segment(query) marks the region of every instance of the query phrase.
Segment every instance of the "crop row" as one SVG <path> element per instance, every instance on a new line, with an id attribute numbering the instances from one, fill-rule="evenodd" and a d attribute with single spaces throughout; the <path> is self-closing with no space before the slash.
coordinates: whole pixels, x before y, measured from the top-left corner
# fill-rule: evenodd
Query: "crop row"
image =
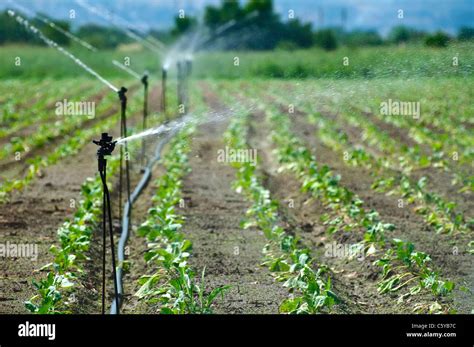
<path id="1" fill-rule="evenodd" d="M 12 138 L 9 143 L 4 146 L 0 152 L 0 160 L 17 153 L 23 156 L 27 154 L 31 150 L 42 147 L 60 136 L 64 136 L 81 127 L 84 123 L 92 121 L 92 119 L 100 119 L 100 116 L 96 117 L 81 115 L 76 115 L 74 116 L 62 116 L 62 119 L 54 123 L 54 127 L 49 123 L 40 125 L 35 133 L 30 136 L 21 138 L 19 137 Z M 108 110 L 115 100 L 110 98 L 95 111 L 100 115 Z"/>
<path id="2" fill-rule="evenodd" d="M 307 115 L 309 122 L 317 125 L 317 136 L 325 144 L 341 154 L 348 165 L 358 165 L 370 170 L 374 180 L 372 187 L 379 191 L 386 191 L 390 190 L 390 194 L 396 194 L 407 203 L 416 203 L 415 211 L 423 216 L 426 223 L 434 228 L 438 232 L 465 232 L 469 230 L 470 226 L 462 213 L 456 211 L 457 205 L 453 202 L 448 200 L 436 193 L 426 189 L 428 179 L 424 176 L 416 181 L 410 176 L 412 169 L 406 165 L 403 159 L 398 164 L 395 160 L 396 154 L 385 154 L 397 152 L 397 147 L 393 140 L 373 127 L 367 127 L 361 122 L 357 122 L 357 126 L 362 130 L 362 137 L 366 139 L 371 138 L 370 143 L 365 147 L 351 141 L 347 133 L 334 122 L 318 112 L 313 111 L 311 105 L 304 102 L 300 104 Z M 383 150 L 383 156 L 371 150 L 373 145 Z M 403 158 L 399 154 L 398 158 Z"/>
<path id="3" fill-rule="evenodd" d="M 164 174 L 156 180 L 156 191 L 153 200 L 153 207 L 149 209 L 146 221 L 138 228 L 138 234 L 147 239 L 147 250 L 144 256 L 146 262 L 154 270 L 152 274 L 142 276 L 139 280 L 140 288 L 135 295 L 163 314 L 199 314 L 212 313 L 212 306 L 214 301 L 219 295 L 223 295 L 228 286 L 216 287 L 206 294 L 205 281 L 205 270 L 204 268 L 198 281 L 196 275 L 187 262 L 193 245 L 180 231 L 185 219 L 176 211 L 176 207 L 182 198 L 182 178 L 191 171 L 188 161 L 188 154 L 190 150 L 190 143 L 195 127 L 191 125 L 182 129 L 170 142 L 169 150 L 160 162 L 165 170 Z M 198 108 L 195 112 L 200 112 Z"/>
<path id="4" fill-rule="evenodd" d="M 41 270 L 47 270 L 47 274 L 40 281 L 32 280 L 37 294 L 24 304 L 31 313 L 43 314 L 70 313 L 70 307 L 75 304 L 75 298 L 73 294 L 79 278 L 83 273 L 83 267 L 84 261 L 89 260 L 87 255 L 94 230 L 98 227 L 102 211 L 102 180 L 97 174 L 94 178 L 88 178 L 81 187 L 81 199 L 72 219 L 67 221 L 58 229 L 59 246 L 51 246 L 50 251 L 54 257 L 52 262 L 43 266 Z M 120 162 L 118 156 L 114 156 L 108 159 L 107 176 L 112 178 L 119 168 Z"/>
<path id="5" fill-rule="evenodd" d="M 104 129 L 108 129 L 114 126 L 117 122 L 117 115 L 101 118 L 92 127 L 86 128 L 79 128 L 72 133 L 65 136 L 65 140 L 51 152 L 45 155 L 39 155 L 33 158 L 26 160 L 29 166 L 25 175 L 19 179 L 7 179 L 0 184 L 0 203 L 7 201 L 10 193 L 15 190 L 21 190 L 32 182 L 40 170 L 56 163 L 61 159 L 78 153 L 85 145 L 89 143 L 91 138 L 101 133 Z M 131 102 L 129 113 L 133 114 L 139 110 L 139 103 Z M 113 110 L 113 103 L 110 99 L 110 102 L 103 106 L 105 112 L 109 112 Z"/>
<path id="6" fill-rule="evenodd" d="M 364 233 L 359 245 L 368 257 L 375 259 L 374 263 L 382 267 L 382 278 L 378 287 L 380 293 L 395 292 L 414 283 L 406 292 L 400 296 L 400 300 L 409 295 L 414 295 L 421 291 L 429 291 L 437 298 L 451 292 L 454 287 L 454 282 L 442 280 L 437 272 L 432 269 L 431 259 L 428 254 L 416 250 L 412 243 L 398 239 L 388 240 L 387 233 L 395 228 L 394 224 L 385 223 L 380 217 L 377 211 L 364 209 L 362 200 L 355 194 L 340 184 L 340 176 L 335 174 L 326 166 L 319 166 L 316 160 L 304 145 L 292 132 L 288 116 L 275 109 L 266 107 L 265 112 L 272 129 L 272 139 L 276 145 L 278 157 L 282 170 L 288 170 L 296 174 L 302 184 L 302 189 L 308 192 L 321 201 L 332 213 L 326 217 L 327 232 L 332 234 L 340 230 L 349 231 L 362 230 Z M 441 306 L 436 302 L 429 307 L 415 307 L 419 311 L 428 311 L 432 312 L 440 310 Z M 251 99 L 250 93 L 254 92 L 247 89 L 247 96 Z M 400 273 L 401 268 L 406 271 Z"/>
<path id="7" fill-rule="evenodd" d="M 298 238 L 285 232 L 280 223 L 280 217 L 278 211 L 278 202 L 271 199 L 270 192 L 261 183 L 261 178 L 257 175 L 258 167 L 249 162 L 236 162 L 231 164 L 236 168 L 236 178 L 233 188 L 238 192 L 244 194 L 252 204 L 246 213 L 247 220 L 242 224 L 243 228 L 256 227 L 263 232 L 268 241 L 263 250 L 264 256 L 264 263 L 274 275 L 277 280 L 283 282 L 283 286 L 289 290 L 292 295 L 280 304 L 280 313 L 308 313 L 329 312 L 331 308 L 338 300 L 337 296 L 331 289 L 331 280 L 329 276 L 327 267 L 316 265 L 309 249 L 302 245 Z M 249 113 L 245 110 L 239 110 L 234 116 L 225 135 L 227 145 L 237 150 L 248 148 L 247 143 Z"/>
<path id="8" fill-rule="evenodd" d="M 81 83 L 77 83 L 77 81 L 67 81 L 59 83 L 51 83 L 40 91 L 33 94 L 27 94 L 22 90 L 21 94 L 18 86 L 13 87 L 13 93 L 5 104 L 2 116 L 4 120 L 0 129 L 0 136 L 3 137 L 11 135 L 28 126 L 40 124 L 46 121 L 53 120 L 58 118 L 55 111 L 55 106 L 57 102 L 61 102 L 65 99 L 68 101 L 84 101 L 102 89 L 101 86 L 95 85 L 88 81 Z M 61 100 L 58 95 L 64 95 Z M 29 102 L 20 102 L 27 100 Z M 29 98 L 24 96 L 29 95 Z"/>
<path id="9" fill-rule="evenodd" d="M 379 148 L 386 156 L 390 156 L 396 166 L 400 166 L 401 170 L 408 172 L 429 167 L 433 167 L 440 170 L 448 170 L 452 172 L 453 178 L 452 183 L 461 185 L 460 191 L 470 195 L 474 190 L 474 176 L 467 174 L 461 165 L 470 165 L 472 161 L 471 155 L 472 149 L 472 136 L 469 140 L 471 145 L 463 148 L 450 143 L 457 137 L 446 135 L 442 136 L 434 133 L 428 128 L 411 121 L 411 117 L 403 116 L 381 116 L 379 111 L 371 113 L 367 118 L 367 96 L 360 98 L 355 97 L 347 90 L 343 89 L 336 94 L 323 92 L 316 94 L 322 98 L 326 106 L 332 114 L 340 113 L 339 117 L 349 122 L 351 126 L 358 128 L 362 132 L 362 137 L 369 146 Z M 386 122 L 407 133 L 417 145 L 413 146 L 401 144 L 386 134 L 373 122 L 372 117 L 378 118 L 382 122 Z M 302 97 L 292 95 L 293 103 L 306 102 L 309 94 L 312 99 L 316 97 L 313 88 L 304 88 L 300 90 Z M 430 153 L 423 153 L 419 147 L 425 145 L 430 148 Z M 422 118 L 426 118 L 425 113 Z"/>

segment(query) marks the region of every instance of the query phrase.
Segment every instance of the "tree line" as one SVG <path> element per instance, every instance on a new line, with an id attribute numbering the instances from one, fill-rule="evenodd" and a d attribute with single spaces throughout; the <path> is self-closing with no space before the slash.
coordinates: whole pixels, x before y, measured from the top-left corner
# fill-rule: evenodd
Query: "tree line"
<path id="1" fill-rule="evenodd" d="M 437 47 L 445 47 L 453 40 L 472 40 L 474 36 L 474 28 L 466 27 L 460 28 L 457 36 L 451 36 L 441 31 L 431 34 L 411 28 L 403 26 L 394 27 L 385 39 L 376 30 L 356 30 L 348 31 L 341 27 L 336 27 L 314 30 L 311 23 L 304 23 L 289 14 L 288 20 L 283 20 L 275 11 L 272 0 L 248 0 L 243 4 L 237 0 L 222 0 L 220 5 L 210 5 L 205 7 L 203 19 L 201 24 L 195 17 L 176 15 L 172 29 L 166 30 L 150 30 L 148 34 L 168 43 L 172 42 L 182 35 L 196 30 L 205 28 L 210 34 L 211 40 L 202 44 L 217 49 L 242 49 L 251 50 L 292 49 L 318 47 L 328 50 L 333 50 L 342 45 L 351 47 L 409 43 L 415 42 Z M 86 24 L 74 30 L 74 34 L 91 44 L 99 48 L 114 48 L 121 44 L 131 43 L 130 38 L 119 29 L 95 24 Z M 32 35 L 5 12 L 0 14 L 0 44 L 11 43 L 21 43 L 42 44 Z M 31 22 L 42 30 L 46 36 L 60 44 L 66 46 L 71 44 L 70 39 L 53 29 L 36 18 L 30 18 Z M 58 26 L 71 32 L 71 26 L 69 22 L 64 20 L 55 20 L 48 18 Z"/>

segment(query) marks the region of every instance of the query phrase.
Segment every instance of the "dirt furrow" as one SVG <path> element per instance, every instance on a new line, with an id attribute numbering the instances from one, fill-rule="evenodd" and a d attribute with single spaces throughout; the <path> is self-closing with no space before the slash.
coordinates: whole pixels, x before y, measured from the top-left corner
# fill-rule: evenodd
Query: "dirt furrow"
<path id="1" fill-rule="evenodd" d="M 279 283 L 275 283 L 268 270 L 260 265 L 262 258 L 262 250 L 266 242 L 262 233 L 254 229 L 243 230 L 239 225 L 249 204 L 231 188 L 235 175 L 234 169 L 227 163 L 221 163 L 217 161 L 218 150 L 225 148 L 222 136 L 228 124 L 222 123 L 209 123 L 199 127 L 193 141 L 190 157 L 190 165 L 193 171 L 185 178 L 183 187 L 185 207 L 180 210 L 186 219 L 183 231 L 193 244 L 193 249 L 190 264 L 196 272 L 206 271 L 206 285 L 210 288 L 223 285 L 232 285 L 231 289 L 225 293 L 225 300 L 217 300 L 215 313 L 278 313 L 279 304 L 286 296 L 286 292 Z M 207 102 L 216 111 L 222 110 L 213 94 L 202 84 Z"/>

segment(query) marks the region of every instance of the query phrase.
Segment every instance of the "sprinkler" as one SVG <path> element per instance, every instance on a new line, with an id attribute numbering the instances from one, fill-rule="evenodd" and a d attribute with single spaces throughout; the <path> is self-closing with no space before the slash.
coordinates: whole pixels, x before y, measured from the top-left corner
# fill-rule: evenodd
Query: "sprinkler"
<path id="1" fill-rule="evenodd" d="M 98 169 L 101 179 L 103 187 L 103 197 L 102 216 L 103 221 L 102 226 L 103 236 L 102 253 L 103 257 L 102 268 L 102 314 L 105 314 L 105 309 L 106 267 L 106 234 L 107 224 L 106 220 L 108 215 L 108 220 L 110 236 L 110 243 L 112 259 L 112 266 L 114 281 L 114 288 L 117 307 L 119 302 L 118 291 L 118 286 L 116 274 L 115 249 L 113 235 L 112 216 L 110 198 L 110 194 L 107 186 L 106 175 L 107 162 L 106 157 L 111 155 L 116 145 L 116 141 L 112 141 L 112 136 L 109 136 L 108 133 L 102 133 L 100 141 L 93 140 L 93 143 L 99 146 L 97 151 Z"/>
<path id="2" fill-rule="evenodd" d="M 141 81 L 144 87 L 144 95 L 143 116 L 143 131 L 145 131 L 147 126 L 148 106 L 148 75 L 146 72 L 141 79 Z M 143 138 L 142 143 L 142 165 L 145 166 L 146 164 L 146 142 L 145 138 Z"/>
<path id="3" fill-rule="evenodd" d="M 126 113 L 127 102 L 127 98 L 126 94 L 127 90 L 124 86 L 118 92 L 121 105 L 121 137 L 124 138 L 128 136 L 127 132 Z M 122 219 L 121 213 L 122 209 L 122 199 L 123 177 L 123 169 L 124 153 L 128 156 L 128 146 L 126 142 L 125 145 L 120 147 L 120 162 L 119 195 L 119 219 Z M 128 200 L 130 203 L 130 179 L 129 158 L 127 157 L 125 160 L 125 164 L 127 187 L 127 192 Z M 130 221 L 131 219 L 131 209 L 130 211 Z"/>
<path id="4" fill-rule="evenodd" d="M 167 69 L 164 65 L 162 68 L 162 96 L 161 94 L 162 100 L 161 99 L 162 107 L 162 111 L 165 115 L 166 111 L 166 92 L 167 74 Z"/>
<path id="5" fill-rule="evenodd" d="M 148 113 L 148 73 L 146 72 L 141 76 L 130 68 L 126 66 L 115 60 L 112 60 L 112 63 L 119 68 L 128 73 L 137 79 L 141 81 L 144 87 L 144 98 L 143 121 L 143 130 L 146 129 L 146 120 Z M 125 113 L 124 109 L 126 106 L 126 101 L 127 103 L 125 92 L 126 94 L 127 89 L 123 87 L 118 93 L 122 104 L 122 114 Z M 142 147 L 142 162 L 145 166 L 145 143 L 143 140 Z M 126 125 L 125 115 L 122 118 L 122 129 L 125 129 L 126 134 Z M 120 134 L 126 136 L 125 134 Z"/>

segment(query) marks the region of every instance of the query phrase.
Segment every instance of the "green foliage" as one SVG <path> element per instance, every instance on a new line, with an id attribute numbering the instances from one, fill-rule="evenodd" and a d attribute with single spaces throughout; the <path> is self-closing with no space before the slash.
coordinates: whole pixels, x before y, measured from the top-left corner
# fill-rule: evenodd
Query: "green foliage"
<path id="1" fill-rule="evenodd" d="M 336 49 L 338 45 L 335 34 L 334 33 L 331 29 L 324 29 L 317 31 L 314 35 L 314 39 L 315 45 L 327 51 L 331 51 Z"/>
<path id="2" fill-rule="evenodd" d="M 197 23 L 197 22 L 196 18 L 190 16 L 186 16 L 182 18 L 179 16 L 175 16 L 175 27 L 172 29 L 171 34 L 177 36 L 181 35 L 191 30 L 196 27 Z"/>
<path id="3" fill-rule="evenodd" d="M 0 13 L 0 45 L 7 43 L 18 42 L 38 43 L 23 26 L 18 25 L 15 19 L 9 16 L 6 10 L 1 12 Z"/>
<path id="4" fill-rule="evenodd" d="M 281 50 L 269 52 L 247 52 L 237 51 L 200 53 L 196 55 L 194 74 L 196 78 L 241 79 L 250 78 L 282 78 L 289 79 L 312 78 L 323 78 L 344 80 L 351 79 L 380 79 L 381 84 L 391 85 L 386 79 L 399 79 L 429 77 L 468 77 L 474 73 L 474 57 L 469 53 L 474 45 L 470 42 L 464 43 L 454 43 L 442 50 L 436 50 L 420 45 L 408 45 L 404 47 L 385 46 L 367 47 L 355 49 L 342 46 L 333 51 L 325 51 L 321 49 L 295 50 L 289 51 Z M 460 60 L 460 64 L 455 69 L 451 65 L 452 58 L 457 54 L 464 58 Z M 341 59 L 346 56 L 351 58 L 348 66 L 343 66 Z M 236 68 L 232 63 L 235 56 L 240 58 L 240 65 Z M 390 64 L 387 66 L 387 57 L 390 57 Z M 327 85 L 331 89 L 331 81 L 327 81 Z M 288 41 L 283 41 L 286 46 Z"/>
<path id="5" fill-rule="evenodd" d="M 116 48 L 119 44 L 131 42 L 131 39 L 122 31 L 118 29 L 111 27 L 107 27 L 95 24 L 88 24 L 80 27 L 77 31 L 77 36 L 94 46 L 100 49 L 107 49 Z"/>
<path id="6" fill-rule="evenodd" d="M 71 41 L 69 37 L 52 28 L 51 26 L 38 19 L 36 17 L 32 19 L 32 24 L 41 30 L 45 35 L 45 36 L 49 38 L 57 43 L 62 46 L 69 46 Z M 40 14 L 40 18 L 44 18 L 55 25 L 55 26 L 67 31 L 71 31 L 71 26 L 69 21 L 63 20 L 55 20 L 51 18 L 44 14 Z"/>
<path id="7" fill-rule="evenodd" d="M 450 41 L 450 37 L 446 34 L 440 31 L 438 31 L 438 32 L 432 35 L 427 36 L 425 40 L 425 45 L 431 47 L 445 47 L 447 46 L 449 41 Z"/>
<path id="8" fill-rule="evenodd" d="M 389 33 L 388 38 L 390 42 L 398 44 L 410 42 L 408 41 L 418 41 L 424 37 L 425 35 L 424 33 L 408 27 L 407 26 L 399 25 L 401 26 L 397 26 L 393 27 Z"/>
<path id="9" fill-rule="evenodd" d="M 42 314 L 69 313 L 70 302 L 65 301 L 73 291 L 77 277 L 82 271 L 82 264 L 86 259 L 86 253 L 89 248 L 93 230 L 97 226 L 101 213 L 102 182 L 97 174 L 94 179 L 88 179 L 81 188 L 81 200 L 72 220 L 66 222 L 59 228 L 58 233 L 60 243 L 59 247 L 54 245 L 49 250 L 54 256 L 53 262 L 43 267 L 44 270 L 49 269 L 46 278 L 39 281 L 33 281 L 33 285 L 38 293 L 25 303 L 26 309 L 33 313 Z M 111 175 L 117 171 L 119 162 L 117 156 L 108 162 L 107 174 Z"/>
<path id="10" fill-rule="evenodd" d="M 252 163 L 244 162 L 237 162 L 232 164 L 236 169 L 236 179 L 233 186 L 236 191 L 245 195 L 252 205 L 246 212 L 247 219 L 241 225 L 245 228 L 256 226 L 263 232 L 269 242 L 263 249 L 265 257 L 264 263 L 275 276 L 278 281 L 284 282 L 283 286 L 288 288 L 293 297 L 284 300 L 280 306 L 280 312 L 295 314 L 312 314 L 327 311 L 339 300 L 331 290 L 330 280 L 329 276 L 325 276 L 326 269 L 322 267 L 318 268 L 314 265 L 309 250 L 298 243 L 298 239 L 288 234 L 279 226 L 278 203 L 271 200 L 269 191 L 262 186 L 256 172 L 257 168 Z M 248 113 L 244 110 L 237 112 L 224 135 L 228 146 L 234 148 L 247 148 L 246 140 L 248 129 Z"/>
<path id="11" fill-rule="evenodd" d="M 457 38 L 459 39 L 457 40 L 464 41 L 473 40 L 474 38 L 474 27 L 461 27 L 459 30 Z"/>
<path id="12" fill-rule="evenodd" d="M 376 31 L 372 30 L 362 31 L 364 30 L 356 30 L 349 32 L 345 33 L 341 39 L 342 43 L 350 47 L 378 46 L 384 44 L 382 37 Z"/>
<path id="13" fill-rule="evenodd" d="M 296 19 L 289 20 L 288 22 L 282 22 L 274 11 L 273 0 L 250 0 L 242 6 L 238 0 L 222 1 L 219 7 L 210 5 L 205 8 L 204 19 L 204 24 L 212 30 L 222 27 L 230 23 L 234 24 L 226 30 L 225 37 L 229 39 L 223 41 L 233 42 L 233 46 L 229 44 L 223 47 L 232 49 L 236 47 L 243 49 L 253 49 L 258 50 L 273 49 L 283 44 L 288 48 L 291 44 L 295 47 L 310 47 L 312 44 L 312 28 L 310 23 L 302 23 Z"/>
<path id="14" fill-rule="evenodd" d="M 419 293 L 423 289 L 427 289 L 437 296 L 442 296 L 451 293 L 454 288 L 454 283 L 451 281 L 440 280 L 438 274 L 429 267 L 431 260 L 427 253 L 416 251 L 412 243 L 403 241 L 398 239 L 393 239 L 394 248 L 388 250 L 383 257 L 374 263 L 383 268 L 383 279 L 379 282 L 378 291 L 381 293 L 393 292 L 398 291 L 414 281 L 418 281 L 415 285 L 408 289 L 408 292 L 400 298 Z"/>

